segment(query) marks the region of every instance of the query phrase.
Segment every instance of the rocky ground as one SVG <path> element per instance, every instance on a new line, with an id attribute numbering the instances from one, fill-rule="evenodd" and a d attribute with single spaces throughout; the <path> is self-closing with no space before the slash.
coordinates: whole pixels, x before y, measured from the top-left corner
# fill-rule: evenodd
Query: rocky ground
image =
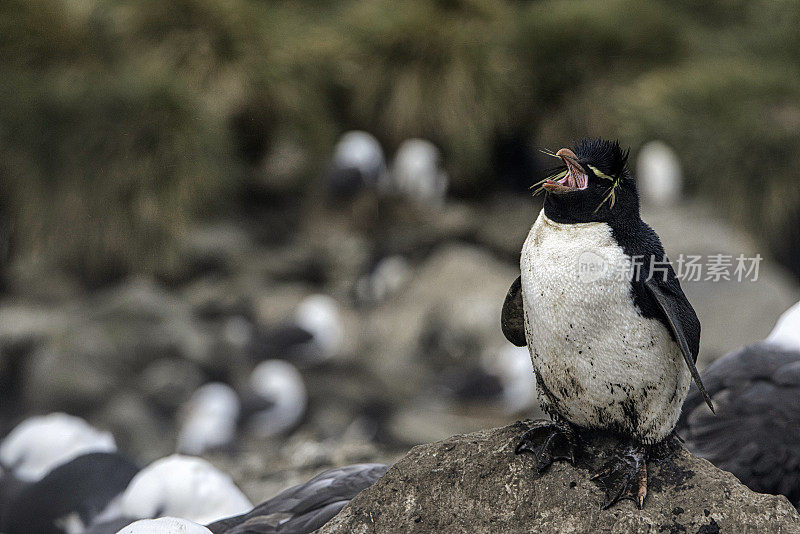
<path id="1" fill-rule="evenodd" d="M 252 350 L 252 337 L 287 318 L 307 294 L 320 293 L 332 296 L 340 305 L 345 340 L 336 357 L 301 369 L 309 394 L 309 409 L 300 426 L 287 435 L 261 441 L 244 432 L 233 448 L 212 454 L 211 459 L 230 473 L 255 502 L 326 467 L 360 461 L 395 461 L 412 446 L 502 424 L 538 413 L 534 407 L 510 407 L 495 395 L 473 398 L 453 394 L 453 384 L 464 380 L 463 370 L 477 368 L 508 346 L 499 329 L 500 304 L 516 275 L 519 250 L 540 206 L 528 197 L 499 196 L 476 202 L 451 202 L 435 209 L 364 198 L 343 206 L 326 206 L 321 201 L 197 227 L 185 240 L 185 275 L 180 279 L 131 279 L 99 290 L 85 291 L 66 274 L 32 265 L 15 265 L 10 274 L 10 292 L 0 303 L 0 428 L 5 432 L 25 415 L 55 411 L 71 412 L 113 432 L 121 448 L 142 464 L 174 451 L 180 408 L 199 385 L 215 379 L 239 386 L 261 356 Z M 766 256 L 757 282 L 692 282 L 683 284 L 702 321 L 701 366 L 730 350 L 765 337 L 782 311 L 800 298 L 799 286 Z M 711 217 L 703 205 L 689 203 L 676 208 L 645 210 L 644 216 L 662 235 L 668 254 L 758 253 L 757 244 Z M 359 282 L 379 257 L 398 256 L 406 260 L 409 274 L 379 299 L 358 293 Z"/>
<path id="2" fill-rule="evenodd" d="M 754 493 L 737 481 L 735 477 L 692 455 L 676 444 L 674 452 L 650 463 L 648 475 L 648 493 L 643 510 L 638 510 L 632 501 L 627 500 L 603 511 L 604 493 L 589 478 L 615 450 L 619 443 L 607 435 L 598 435 L 588 439 L 575 467 L 563 462 L 555 464 L 542 475 L 536 474 L 532 456 L 513 454 L 517 437 L 533 424 L 527 421 L 502 428 L 455 436 L 440 442 L 415 447 L 408 455 L 397 463 L 373 486 L 363 491 L 338 515 L 320 530 L 323 534 L 344 533 L 468 532 L 516 533 L 522 530 L 543 533 L 572 533 L 687 532 L 706 534 L 725 532 L 800 533 L 800 516 L 785 497 Z"/>

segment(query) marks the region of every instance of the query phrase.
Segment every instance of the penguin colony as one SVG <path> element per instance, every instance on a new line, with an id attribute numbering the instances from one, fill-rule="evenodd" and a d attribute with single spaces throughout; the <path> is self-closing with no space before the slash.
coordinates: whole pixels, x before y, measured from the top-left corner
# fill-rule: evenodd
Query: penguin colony
<path id="1" fill-rule="evenodd" d="M 331 470 L 255 508 L 229 477 L 201 458 L 176 454 L 156 461 L 142 469 L 119 452 L 113 435 L 95 428 L 80 418 L 60 413 L 24 419 L 0 444 L 0 533 L 112 534 L 125 527 L 125 532 L 158 532 L 209 531 L 200 525 L 209 524 L 210 532 L 308 532 L 309 525 L 322 525 L 364 487 L 377 480 L 387 467 L 379 464 L 366 464 Z M 232 446 L 242 425 L 248 425 L 250 434 L 261 437 L 284 435 L 294 429 L 304 417 L 308 400 L 303 378 L 296 366 L 308 367 L 338 356 L 342 351 L 343 328 L 337 303 L 326 295 L 311 295 L 299 303 L 292 320 L 260 333 L 250 350 L 253 357 L 260 360 L 238 392 L 226 383 L 214 382 L 200 387 L 180 410 L 180 425 L 176 449 L 179 453 L 195 455 Z M 239 530 L 239 523 L 247 523 L 245 530 Z M 153 524 L 151 518 L 163 518 Z"/>
<path id="2" fill-rule="evenodd" d="M 382 147 L 374 135 L 361 131 L 352 131 L 344 134 L 337 143 L 325 176 L 325 189 L 330 197 L 339 199 L 352 197 L 364 190 L 374 189 L 382 195 L 402 197 L 417 203 L 435 206 L 442 204 L 449 186 L 449 178 L 444 168 L 440 150 L 430 141 L 423 139 L 409 139 L 400 144 L 391 165 L 387 166 Z"/>
<path id="3" fill-rule="evenodd" d="M 382 464 L 358 464 L 325 471 L 303 484 L 291 488 L 255 507 L 227 475 L 200 458 L 175 454 L 158 460 L 141 470 L 117 450 L 112 435 L 94 428 L 81 419 L 61 413 L 25 419 L 0 444 L 0 531 L 6 534 L 113 534 L 119 532 L 131 534 L 211 533 L 216 534 L 257 533 L 308 533 L 322 526 L 356 495 L 383 475 L 389 467 Z"/>

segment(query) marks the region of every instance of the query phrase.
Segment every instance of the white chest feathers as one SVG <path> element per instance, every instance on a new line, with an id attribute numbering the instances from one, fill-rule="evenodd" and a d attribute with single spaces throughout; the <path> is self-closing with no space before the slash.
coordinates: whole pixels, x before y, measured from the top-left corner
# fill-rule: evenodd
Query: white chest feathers
<path id="1" fill-rule="evenodd" d="M 589 428 L 610 428 L 630 434 L 645 443 L 657 442 L 667 436 L 674 427 L 688 389 L 690 377 L 678 347 L 663 324 L 657 320 L 641 316 L 633 301 L 630 282 L 626 276 L 632 262 L 613 237 L 610 227 L 604 223 L 559 224 L 549 220 L 542 211 L 533 226 L 523 247 L 521 259 L 521 273 L 526 335 L 544 409 L 577 425 Z"/>
<path id="2" fill-rule="evenodd" d="M 120 498 L 120 513 L 122 517 L 143 518 L 153 517 L 157 515 L 178 517 L 203 524 L 250 511 L 253 506 L 228 475 L 218 470 L 207 461 L 197 457 L 184 456 L 175 454 L 155 461 L 137 474 L 132 480 Z"/>

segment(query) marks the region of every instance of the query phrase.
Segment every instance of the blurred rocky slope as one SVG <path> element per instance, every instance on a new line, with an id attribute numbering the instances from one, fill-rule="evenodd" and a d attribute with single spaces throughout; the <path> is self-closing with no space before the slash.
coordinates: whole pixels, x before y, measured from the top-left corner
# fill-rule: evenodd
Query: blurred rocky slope
<path id="1" fill-rule="evenodd" d="M 258 242 L 259 229 L 248 222 L 225 221 L 194 228 L 184 244 L 194 275 L 170 284 L 152 278 L 136 277 L 87 294 L 77 279 L 31 268 L 12 270 L 9 283 L 14 295 L 0 300 L 0 415 L 4 431 L 27 414 L 66 410 L 114 432 L 121 449 L 143 464 L 174 451 L 184 406 L 195 389 L 209 381 L 224 381 L 241 390 L 258 360 L 276 356 L 253 348 L 259 335 L 290 317 L 304 297 L 318 293 L 330 295 L 340 304 L 344 343 L 334 358 L 300 368 L 309 396 L 308 410 L 298 427 L 268 439 L 243 428 L 232 446 L 210 454 L 211 459 L 232 475 L 253 500 L 260 500 L 329 466 L 364 461 L 393 461 L 412 445 L 443 439 L 453 434 L 505 424 L 515 418 L 539 413 L 534 400 L 504 381 L 502 373 L 487 378 L 510 346 L 499 330 L 500 307 L 508 287 L 517 275 L 520 246 L 541 205 L 534 199 L 509 195 L 473 202 L 449 202 L 438 208 L 367 197 L 336 209 L 315 204 L 296 216 L 299 224 L 290 240 L 274 244 Z M 764 258 L 757 282 L 684 282 L 684 287 L 703 323 L 700 361 L 702 366 L 730 350 L 764 337 L 780 314 L 800 297 L 799 289 L 773 259 Z M 679 208 L 646 210 L 644 216 L 663 237 L 668 254 L 751 253 L 758 250 L 750 239 L 713 218 L 703 204 L 687 202 Z M 356 290 L 376 255 L 405 258 L 409 276 L 382 300 L 364 300 Z M 365 233 L 353 210 L 374 213 L 376 234 Z M 534 383 L 529 367 L 510 371 L 528 385 Z"/>

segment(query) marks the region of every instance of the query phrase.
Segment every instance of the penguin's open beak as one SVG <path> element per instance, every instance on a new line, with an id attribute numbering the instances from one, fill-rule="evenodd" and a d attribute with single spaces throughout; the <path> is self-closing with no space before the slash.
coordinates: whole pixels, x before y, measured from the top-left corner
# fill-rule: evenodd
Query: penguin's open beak
<path id="1" fill-rule="evenodd" d="M 541 186 L 549 192 L 558 194 L 586 189 L 588 185 L 588 177 L 584 169 L 578 161 L 577 157 L 572 150 L 566 148 L 562 148 L 555 154 L 562 159 L 567 167 L 567 172 L 565 176 L 557 181 L 549 180 Z"/>

